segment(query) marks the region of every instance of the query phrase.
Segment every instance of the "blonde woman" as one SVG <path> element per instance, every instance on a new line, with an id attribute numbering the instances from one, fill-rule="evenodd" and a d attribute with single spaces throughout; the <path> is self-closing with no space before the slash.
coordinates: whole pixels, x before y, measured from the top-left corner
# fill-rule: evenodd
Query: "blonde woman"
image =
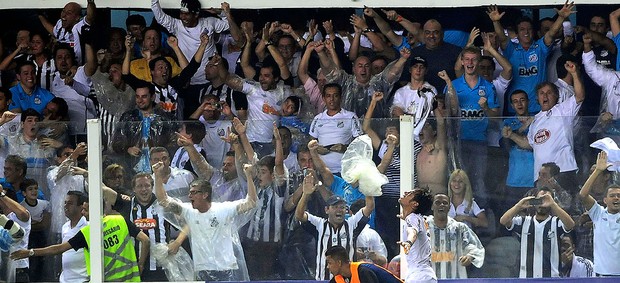
<path id="1" fill-rule="evenodd" d="M 451 202 L 449 214 L 448 215 L 458 221 L 466 224 L 471 227 L 488 227 L 488 221 L 484 209 L 480 208 L 473 198 L 473 190 L 467 173 L 464 170 L 458 169 L 453 171 L 449 178 L 448 184 L 449 188 L 448 193 Z"/>

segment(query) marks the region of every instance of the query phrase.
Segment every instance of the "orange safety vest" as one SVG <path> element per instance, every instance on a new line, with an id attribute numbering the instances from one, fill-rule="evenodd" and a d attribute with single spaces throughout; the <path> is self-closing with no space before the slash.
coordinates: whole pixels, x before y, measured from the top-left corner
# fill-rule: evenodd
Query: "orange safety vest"
<path id="1" fill-rule="evenodd" d="M 351 262 L 350 265 L 351 275 L 351 279 L 348 283 L 360 283 L 358 271 L 358 266 L 364 262 Z M 338 275 L 334 277 L 336 282 L 337 283 L 347 283 L 342 275 Z"/>

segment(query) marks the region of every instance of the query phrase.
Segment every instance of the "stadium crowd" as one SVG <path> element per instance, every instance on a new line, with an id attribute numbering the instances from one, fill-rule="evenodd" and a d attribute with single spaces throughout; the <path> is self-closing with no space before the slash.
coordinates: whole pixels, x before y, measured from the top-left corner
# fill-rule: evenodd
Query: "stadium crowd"
<path id="1" fill-rule="evenodd" d="M 12 282 L 85 282 L 89 275 L 88 176 L 86 119 L 100 118 L 102 128 L 105 274 L 107 281 L 227 281 L 308 279 L 341 281 L 356 275 L 364 282 L 391 282 L 396 279 L 382 267 L 409 283 L 440 278 L 515 277 L 522 278 L 620 276 L 620 185 L 615 185 L 620 136 L 620 56 L 620 8 L 582 19 L 586 26 L 570 23 L 577 6 L 568 1 L 550 17 L 534 20 L 520 10 L 494 6 L 435 11 L 433 16 L 368 7 L 351 14 L 284 22 L 280 18 L 244 17 L 224 1 L 219 8 L 203 7 L 198 0 L 181 0 L 179 10 L 163 10 L 158 0 L 151 0 L 152 24 L 138 13 L 126 17 L 126 29 L 103 26 L 95 0 L 88 0 L 85 8 L 74 2 L 66 3 L 58 19 L 39 13 L 40 29 L 13 28 L 16 43 L 5 41 L 1 49 L 0 126 L 0 225 L 0 236 L 14 237 L 10 247 L 2 245 L 2 279 Z M 359 181 L 347 182 L 344 159 L 354 138 L 368 139 L 376 169 L 388 178 L 379 196 L 363 195 Z M 399 116 L 410 115 L 413 121 L 414 184 L 401 196 Z M 404 259 L 412 272 L 400 275 L 399 262 Z M 600 153 L 589 147 L 596 140 Z"/>

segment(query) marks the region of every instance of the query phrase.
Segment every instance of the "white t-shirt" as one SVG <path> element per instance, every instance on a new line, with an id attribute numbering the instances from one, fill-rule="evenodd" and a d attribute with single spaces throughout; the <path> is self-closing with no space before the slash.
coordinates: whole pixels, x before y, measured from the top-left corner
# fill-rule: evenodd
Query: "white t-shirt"
<path id="1" fill-rule="evenodd" d="M 31 206 L 27 203 L 25 199 L 20 203 L 20 204 L 28 210 L 31 216 L 31 221 L 34 222 L 38 222 L 42 221 L 43 217 L 44 212 L 51 213 L 51 206 L 49 201 L 37 199 L 37 203 L 35 206 Z"/>
<path id="2" fill-rule="evenodd" d="M 570 85 L 563 80 L 559 79 L 554 82 L 554 85 L 558 88 L 559 94 L 558 104 L 559 103 L 560 103 L 575 95 L 575 91 L 573 86 Z"/>
<path id="3" fill-rule="evenodd" d="M 466 211 L 467 207 L 468 207 L 469 203 L 467 200 L 463 200 L 463 201 L 459 206 L 455 208 L 453 203 L 450 204 L 450 209 L 448 215 L 449 216 L 453 218 L 454 218 L 458 215 L 472 216 L 474 217 L 485 211 L 485 209 L 480 208 L 474 199 L 470 209 L 470 210 Z M 466 224 L 471 228 L 471 223 L 467 222 L 463 222 Z"/>
<path id="4" fill-rule="evenodd" d="M 547 111 L 542 111 L 535 115 L 534 120 L 529 128 L 528 137 L 529 144 L 532 146 L 534 155 L 534 174 L 537 175 L 543 163 L 550 162 L 555 162 L 560 168 L 561 173 L 578 169 L 575 158 L 573 148 L 573 122 L 577 113 L 580 109 L 581 103 L 577 103 L 574 96 L 561 103 L 557 104 Z"/>
<path id="5" fill-rule="evenodd" d="M 284 99 L 290 95 L 290 89 L 282 84 L 284 83 L 279 83 L 276 88 L 268 91 L 263 90 L 258 82 L 250 81 L 243 82 L 242 92 L 247 95 L 248 105 L 248 119 L 246 123 L 246 134 L 250 142 L 271 143 L 273 135 L 273 123 L 279 121 L 279 113 L 281 108 L 280 104 Z"/>
<path id="6" fill-rule="evenodd" d="M 431 266 L 431 248 L 430 231 L 428 231 L 428 225 L 422 215 L 414 213 L 412 213 L 406 217 L 404 226 L 402 230 L 401 241 L 405 242 L 409 238 L 407 228 L 413 228 L 417 234 L 417 238 L 411 247 L 406 257 L 408 269 L 408 273 L 405 277 L 407 282 L 424 282 L 436 280 L 436 276 Z"/>
<path id="7" fill-rule="evenodd" d="M 232 129 L 232 125 L 231 121 L 222 119 L 218 120 L 213 123 L 207 122 L 202 116 L 198 119 L 205 125 L 206 134 L 200 145 L 205 149 L 205 151 L 207 160 L 210 165 L 216 168 L 221 168 L 227 152 L 230 150 L 230 144 L 221 139 L 227 135 L 229 129 Z"/>
<path id="8" fill-rule="evenodd" d="M 411 89 L 411 82 L 395 91 L 392 107 L 398 107 L 404 111 L 407 115 L 413 115 L 414 119 L 414 135 L 417 140 L 427 118 L 432 110 L 432 104 L 433 98 L 437 93 L 436 88 L 425 81 L 421 88 L 430 88 L 434 93 L 424 93 L 424 96 L 418 92 L 418 89 Z"/>
<path id="9" fill-rule="evenodd" d="M 358 236 L 356 241 L 357 247 L 362 249 L 362 251 L 372 251 L 378 254 L 387 258 L 387 250 L 385 245 L 380 235 L 367 224 L 362 230 Z"/>
<path id="10" fill-rule="evenodd" d="M 18 218 L 14 212 L 12 212 L 7 215 L 8 219 L 12 220 L 21 226 L 24 230 L 24 235 L 22 239 L 14 243 L 10 246 L 9 253 L 12 253 L 18 250 L 28 249 L 29 237 L 31 229 L 31 222 L 30 217 L 26 222 L 22 221 Z M 23 258 L 25 259 L 14 260 L 12 266 L 14 269 L 21 268 L 29 268 L 29 258 Z"/>
<path id="11" fill-rule="evenodd" d="M 337 144 L 341 144 L 348 145 L 356 137 L 363 134 L 356 114 L 350 111 L 342 109 L 339 112 L 332 116 L 328 115 L 326 110 L 315 116 L 312 122 L 309 134 L 318 140 L 319 145 L 326 146 Z M 343 153 L 331 152 L 321 156 L 327 167 L 334 173 L 341 172 L 341 160 Z"/>
<path id="12" fill-rule="evenodd" d="M 57 70 L 50 91 L 57 97 L 63 98 L 67 102 L 69 111 L 70 124 L 71 133 L 76 134 L 86 134 L 86 119 L 91 119 L 96 117 L 96 111 L 93 101 L 87 97 L 90 93 L 92 85 L 91 79 L 87 77 L 84 71 L 84 66 L 79 66 L 73 80 L 73 86 L 67 86 Z"/>
<path id="13" fill-rule="evenodd" d="M 237 227 L 234 223 L 234 218 L 237 214 L 237 207 L 244 199 L 232 202 L 212 202 L 209 210 L 205 213 L 201 213 L 187 204 L 182 204 L 182 210 L 181 214 L 190 228 L 190 238 L 195 271 L 207 270 L 218 271 L 238 269 L 238 265 L 233 248 L 233 235 L 237 233 Z"/>
<path id="14" fill-rule="evenodd" d="M 594 250 L 594 270 L 597 274 L 608 275 L 620 275 L 620 213 L 612 214 L 608 213 L 607 209 L 595 202 L 594 204 L 588 213 L 594 224 L 593 232 L 594 236 L 593 240 Z"/>
<path id="15" fill-rule="evenodd" d="M 66 251 L 62 254 L 62 271 L 59 280 L 62 283 L 84 282 L 88 280 L 86 265 L 84 258 L 84 249 L 82 248 L 77 251 L 70 249 Z M 62 242 L 66 242 L 73 237 L 84 227 L 88 225 L 88 221 L 82 216 L 75 227 L 70 227 L 70 221 L 67 221 L 62 227 Z"/>

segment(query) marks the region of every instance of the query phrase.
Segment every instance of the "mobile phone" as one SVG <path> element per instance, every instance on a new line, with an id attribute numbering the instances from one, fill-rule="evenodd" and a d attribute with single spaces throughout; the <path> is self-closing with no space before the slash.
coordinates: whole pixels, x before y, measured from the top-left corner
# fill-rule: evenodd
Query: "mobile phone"
<path id="1" fill-rule="evenodd" d="M 529 202 L 529 204 L 534 206 L 538 206 L 542 205 L 542 199 L 540 198 L 534 198 L 536 199 L 531 199 Z"/>
<path id="2" fill-rule="evenodd" d="M 309 171 L 309 169 L 307 168 L 305 168 L 302 170 L 303 174 L 304 177 L 308 175 Z"/>

